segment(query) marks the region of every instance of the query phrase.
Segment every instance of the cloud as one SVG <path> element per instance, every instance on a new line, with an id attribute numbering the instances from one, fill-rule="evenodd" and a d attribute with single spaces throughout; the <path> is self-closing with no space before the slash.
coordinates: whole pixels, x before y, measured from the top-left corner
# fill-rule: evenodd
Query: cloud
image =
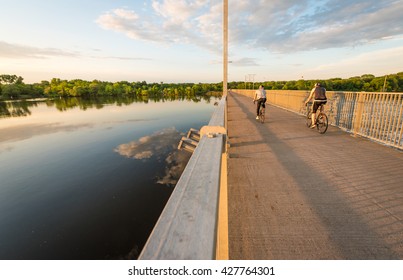
<path id="1" fill-rule="evenodd" d="M 0 40 L 0 57 L 6 58 L 19 59 L 33 58 L 34 59 L 47 59 L 53 57 L 67 57 L 78 58 L 84 56 L 77 52 L 71 52 L 58 49 L 54 48 L 39 48 L 30 46 L 15 44 L 8 43 Z M 137 57 L 111 56 L 91 56 L 90 58 L 94 59 L 98 59 L 105 60 L 103 59 L 118 60 L 122 60 L 147 61 L 151 61 L 151 58 Z M 94 49 L 91 51 L 97 52 L 102 51 L 99 49 Z"/>
<path id="2" fill-rule="evenodd" d="M 259 1 L 255 3 L 255 11 L 254 15 L 250 10 L 237 10 L 239 21 L 232 21 L 232 28 L 234 39 L 238 42 L 245 42 L 254 47 L 259 47 L 278 53 L 323 49 L 353 46 L 372 43 L 386 38 L 400 35 L 403 31 L 403 19 L 401 15 L 403 11 L 403 1 L 395 1 L 360 0 L 352 1 L 337 0 L 321 1 L 281 1 Z"/>
<path id="3" fill-rule="evenodd" d="M 69 52 L 54 48 L 39 48 L 28 46 L 16 44 L 11 44 L 0 40 L 0 57 L 7 58 L 18 58 L 22 59 L 27 58 L 46 59 L 45 58 L 62 56 L 65 57 L 76 57 L 80 56 L 77 53 Z"/>
<path id="4" fill-rule="evenodd" d="M 232 65 L 237 66 L 259 66 L 259 64 L 257 63 L 255 58 L 251 58 L 243 57 L 245 58 L 237 59 L 231 61 Z"/>
<path id="5" fill-rule="evenodd" d="M 134 39 L 166 44 L 194 44 L 212 51 L 219 51 L 215 40 L 221 37 L 221 11 L 218 4 L 210 6 L 210 2 L 219 2 L 208 0 L 189 1 L 183 0 L 167 0 L 161 1 L 153 0 L 152 3 L 153 14 L 141 15 L 135 11 L 126 9 L 116 9 L 106 12 L 98 17 L 96 23 L 103 28 L 124 34 L 130 38 Z"/>
<path id="6" fill-rule="evenodd" d="M 389 0 L 382 1 L 374 0 L 333 0 L 323 1 L 301 0 L 256 0 L 252 1 L 241 0 L 229 2 L 229 26 L 230 46 L 238 45 L 265 49 L 269 51 L 281 53 L 344 47 L 367 44 L 401 35 L 403 31 L 403 1 Z M 140 14 L 134 11 L 125 9 L 116 9 L 105 13 L 97 18 L 97 23 L 103 28 L 122 33 L 131 38 L 159 43 L 174 44 L 172 43 L 193 44 L 212 51 L 220 52 L 222 37 L 222 0 L 201 0 L 197 1 L 175 0 L 152 0 L 152 14 Z"/>
<path id="7" fill-rule="evenodd" d="M 92 59 L 99 59 L 103 60 L 107 59 L 108 60 L 122 60 L 126 61 L 130 60 L 135 61 L 150 61 L 154 60 L 151 58 L 137 57 L 133 57 L 115 56 L 91 56 Z"/>
<path id="8" fill-rule="evenodd" d="M 361 69 L 371 69 L 370 73 L 376 75 L 383 75 L 389 73 L 384 73 L 384 69 L 387 68 L 390 74 L 400 72 L 403 68 L 403 62 L 401 59 L 403 56 L 403 47 L 395 47 L 397 48 L 392 48 L 364 53 L 354 57 L 344 59 L 334 63 L 324 64 L 305 72 L 307 76 L 320 76 L 322 72 L 327 75 L 331 74 L 335 77 L 350 77 L 358 73 L 362 73 Z"/>

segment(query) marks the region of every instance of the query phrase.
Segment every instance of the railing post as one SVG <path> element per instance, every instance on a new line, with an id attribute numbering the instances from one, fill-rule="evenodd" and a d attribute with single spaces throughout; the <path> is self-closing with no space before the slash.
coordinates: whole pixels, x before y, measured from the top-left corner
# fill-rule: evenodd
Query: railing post
<path id="1" fill-rule="evenodd" d="M 353 115 L 355 116 L 354 121 L 353 132 L 353 136 L 356 137 L 358 133 L 359 134 L 361 127 L 362 118 L 364 106 L 364 99 L 365 93 L 361 92 L 358 92 L 358 102 L 356 107 L 355 105 L 355 109 Z"/>

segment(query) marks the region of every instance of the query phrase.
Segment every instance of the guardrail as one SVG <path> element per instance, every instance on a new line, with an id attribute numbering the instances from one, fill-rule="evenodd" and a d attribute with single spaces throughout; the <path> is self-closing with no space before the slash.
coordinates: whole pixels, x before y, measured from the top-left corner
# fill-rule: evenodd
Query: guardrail
<path id="1" fill-rule="evenodd" d="M 183 259 L 228 259 L 226 188 L 227 183 L 226 156 L 226 94 L 218 104 L 208 125 L 201 128 L 201 138 L 162 213 L 150 236 L 139 257 L 143 260 L 158 259 L 162 260 Z"/>
<path id="2" fill-rule="evenodd" d="M 326 114 L 328 115 L 330 124 L 341 128 L 356 135 L 368 138 L 383 144 L 394 147 L 399 149 L 403 149 L 403 140 L 402 136 L 403 132 L 403 93 L 350 92 L 343 92 L 327 91 L 328 102 L 325 107 Z M 306 115 L 306 109 L 303 103 L 309 95 L 309 91 L 293 91 L 267 90 L 268 103 L 297 113 L 302 115 Z M 233 91 L 253 98 L 254 90 L 233 90 Z"/>

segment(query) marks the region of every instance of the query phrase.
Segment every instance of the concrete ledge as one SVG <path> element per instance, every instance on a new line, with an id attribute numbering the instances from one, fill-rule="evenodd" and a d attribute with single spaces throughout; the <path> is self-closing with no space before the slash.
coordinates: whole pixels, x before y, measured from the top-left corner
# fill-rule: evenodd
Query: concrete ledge
<path id="1" fill-rule="evenodd" d="M 224 95 L 218 104 L 218 105 L 212 116 L 208 125 L 209 126 L 220 126 L 225 127 L 226 125 L 226 120 L 225 118 L 227 95 Z"/>
<path id="2" fill-rule="evenodd" d="M 138 259 L 214 259 L 216 252 L 216 243 L 218 206 L 220 178 L 221 158 L 224 135 L 219 135 L 213 138 L 202 137 L 184 172 L 177 184 L 160 218 L 142 252 Z"/>
<path id="3" fill-rule="evenodd" d="M 220 102 L 211 119 L 208 126 L 203 127 L 208 133 L 217 132 L 213 135 L 201 133 L 201 138 L 170 198 L 140 255 L 139 260 L 157 260 L 192 259 L 207 260 L 216 259 L 217 253 L 217 243 L 219 216 L 220 183 L 224 182 L 222 172 L 223 159 L 226 160 L 224 144 L 226 140 L 225 122 L 226 96 Z M 221 234 L 220 240 L 227 238 Z M 222 259 L 222 253 L 218 256 Z"/>

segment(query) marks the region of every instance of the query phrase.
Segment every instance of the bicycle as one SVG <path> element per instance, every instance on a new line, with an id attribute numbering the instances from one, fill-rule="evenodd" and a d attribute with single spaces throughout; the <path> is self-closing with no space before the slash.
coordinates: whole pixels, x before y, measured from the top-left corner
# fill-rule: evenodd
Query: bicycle
<path id="1" fill-rule="evenodd" d="M 259 114 L 258 116 L 261 123 L 264 123 L 265 119 L 265 107 L 263 106 L 264 104 L 262 101 L 260 104 L 259 110 Z M 255 101 L 254 102 L 255 104 Z"/>
<path id="2" fill-rule="evenodd" d="M 319 133 L 323 134 L 327 131 L 328 125 L 328 119 L 327 115 L 323 112 L 324 104 L 320 104 L 318 109 L 319 113 L 317 114 L 315 122 L 316 126 L 317 129 Z M 307 110 L 306 123 L 307 127 L 311 127 L 312 123 L 312 117 L 311 119 L 312 113 L 312 103 L 308 103 L 307 106 Z"/>

